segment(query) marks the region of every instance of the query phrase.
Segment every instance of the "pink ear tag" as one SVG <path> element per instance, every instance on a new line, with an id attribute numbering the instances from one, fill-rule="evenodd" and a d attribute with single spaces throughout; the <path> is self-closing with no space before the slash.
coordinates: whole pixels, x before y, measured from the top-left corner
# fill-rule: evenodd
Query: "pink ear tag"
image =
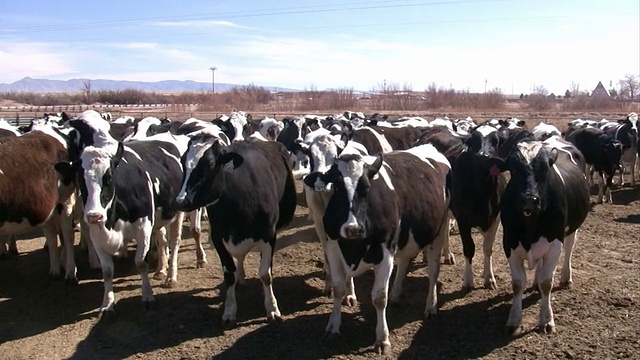
<path id="1" fill-rule="evenodd" d="M 489 170 L 490 177 L 491 176 L 495 176 L 495 177 L 499 176 L 501 172 L 497 165 L 495 164 L 493 164 Z"/>

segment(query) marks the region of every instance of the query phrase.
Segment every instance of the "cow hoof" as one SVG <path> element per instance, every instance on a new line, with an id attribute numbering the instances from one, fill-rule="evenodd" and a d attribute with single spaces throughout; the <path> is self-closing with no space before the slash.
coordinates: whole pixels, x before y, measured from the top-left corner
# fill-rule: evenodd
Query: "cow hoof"
<path id="1" fill-rule="evenodd" d="M 343 300 L 343 304 L 344 306 L 355 307 L 357 304 L 357 300 L 355 296 L 346 296 Z"/>
<path id="2" fill-rule="evenodd" d="M 377 354 L 382 355 L 390 355 L 391 353 L 391 345 L 390 343 L 376 342 L 374 346 L 374 350 Z"/>
<path id="3" fill-rule="evenodd" d="M 283 322 L 283 319 L 281 315 L 273 314 L 269 314 L 267 317 L 267 322 L 273 324 L 279 324 Z"/>
<path id="4" fill-rule="evenodd" d="M 111 321 L 115 319 L 117 315 L 117 313 L 112 309 L 109 310 L 105 309 L 101 309 L 99 316 L 100 320 L 103 321 Z"/>
<path id="5" fill-rule="evenodd" d="M 539 330 L 541 334 L 551 334 L 556 333 L 556 329 L 555 325 L 547 323 L 548 324 L 542 324 L 539 326 Z"/>
<path id="6" fill-rule="evenodd" d="M 9 248 L 9 251 L 8 252 L 10 255 L 17 256 L 19 255 L 19 252 L 17 248 Z"/>
<path id="7" fill-rule="evenodd" d="M 165 287 L 172 288 L 177 285 L 177 278 L 176 280 L 169 278 L 167 278 L 165 282 Z"/>
<path id="8" fill-rule="evenodd" d="M 517 331 L 519 327 L 519 326 L 506 325 L 505 328 L 505 335 L 510 336 L 514 335 Z"/>
<path id="9" fill-rule="evenodd" d="M 341 340 L 341 334 L 338 332 L 332 332 L 328 331 L 330 332 L 326 332 L 324 338 L 325 341 L 334 342 L 339 340 L 340 338 Z"/>
<path id="10" fill-rule="evenodd" d="M 448 255 L 450 256 L 445 256 L 443 262 L 444 264 L 449 265 L 454 265 L 456 264 L 455 260 L 455 256 L 452 254 Z"/>
<path id="11" fill-rule="evenodd" d="M 157 304 L 155 300 L 146 300 L 148 301 L 143 301 L 145 308 L 146 311 L 153 310 L 155 310 L 157 306 Z"/>
<path id="12" fill-rule="evenodd" d="M 237 323 L 236 319 L 231 319 L 227 320 L 223 320 L 223 324 L 222 324 L 225 329 L 230 329 L 235 328 L 235 327 Z"/>
<path id="13" fill-rule="evenodd" d="M 563 289 L 572 289 L 573 287 L 573 281 L 569 280 L 571 281 L 561 282 L 559 285 L 560 288 Z"/>
<path id="14" fill-rule="evenodd" d="M 461 290 L 463 294 L 467 294 L 473 290 L 474 290 L 474 286 L 472 285 L 463 285 Z"/>
<path id="15" fill-rule="evenodd" d="M 206 260 L 198 260 L 196 266 L 196 268 L 204 268 L 206 266 L 207 262 Z"/>
<path id="16" fill-rule="evenodd" d="M 497 289 L 497 286 L 495 280 L 488 280 L 490 281 L 485 281 L 484 286 L 485 289 L 493 290 Z"/>
<path id="17" fill-rule="evenodd" d="M 166 276 L 166 274 L 162 272 L 157 272 L 153 275 L 153 279 L 158 280 L 165 280 Z"/>
<path id="18" fill-rule="evenodd" d="M 424 317 L 425 320 L 429 320 L 433 318 L 437 315 L 437 310 L 435 309 L 431 309 L 426 311 L 425 310 Z"/>

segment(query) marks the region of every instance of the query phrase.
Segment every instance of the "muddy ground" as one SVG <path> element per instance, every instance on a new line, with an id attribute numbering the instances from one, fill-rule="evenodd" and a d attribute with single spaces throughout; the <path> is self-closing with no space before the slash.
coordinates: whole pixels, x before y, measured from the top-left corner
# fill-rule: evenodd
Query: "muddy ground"
<path id="1" fill-rule="evenodd" d="M 279 250 L 274 257 L 274 289 L 285 321 L 280 324 L 266 324 L 261 285 L 257 275 L 258 253 L 251 253 L 246 260 L 247 281 L 238 290 L 238 326 L 227 331 L 220 326 L 224 293 L 221 266 L 214 250 L 207 242 L 208 267 L 197 270 L 194 243 L 186 226 L 179 261 L 179 282 L 174 288 L 164 288 L 160 281 L 152 280 L 157 301 L 156 309 L 145 311 L 140 299 L 140 278 L 133 263 L 134 248 L 130 247 L 129 258 L 116 260 L 115 286 L 117 317 L 100 320 L 97 310 L 102 300 L 103 289 L 100 270 L 90 270 L 85 252 L 77 248 L 79 285 L 71 286 L 48 278 L 48 254 L 41 249 L 45 241 L 35 233 L 18 242 L 20 256 L 0 261 L 0 359 L 211 359 L 315 359 L 324 358 L 359 359 L 378 358 L 373 352 L 375 313 L 370 297 L 373 273 L 369 272 L 355 280 L 359 304 L 352 308 L 343 308 L 342 338 L 325 341 L 324 332 L 331 308 L 331 299 L 324 296 L 321 263 L 323 255 L 300 195 L 295 220 L 279 237 L 279 242 L 290 245 Z M 393 358 L 416 359 L 516 358 L 523 359 L 546 358 L 591 359 L 640 358 L 640 186 L 614 189 L 613 204 L 594 205 L 579 233 L 574 253 L 574 287 L 570 290 L 553 290 L 552 302 L 558 333 L 545 336 L 536 332 L 539 297 L 537 293 L 525 293 L 523 325 L 519 334 L 512 337 L 502 334 L 512 300 L 509 268 L 502 248 L 501 231 L 494 246 L 494 266 L 498 287 L 495 291 L 482 289 L 482 254 L 479 234 L 475 234 L 477 249 L 474 269 L 477 289 L 465 295 L 461 291 L 463 260 L 459 235 L 452 236 L 451 243 L 458 264 L 442 266 L 439 280 L 442 284 L 437 317 L 423 321 L 426 292 L 426 268 L 419 255 L 406 281 L 402 307 L 389 307 L 387 316 L 390 325 Z M 529 283 L 534 274 L 528 271 Z"/>

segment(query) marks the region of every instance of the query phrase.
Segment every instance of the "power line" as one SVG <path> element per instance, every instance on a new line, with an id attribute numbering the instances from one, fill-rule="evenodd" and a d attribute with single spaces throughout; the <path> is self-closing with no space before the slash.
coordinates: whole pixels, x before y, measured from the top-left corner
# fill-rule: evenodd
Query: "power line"
<path id="1" fill-rule="evenodd" d="M 465 0 L 418 2 L 383 0 L 382 1 L 362 2 L 320 5 L 314 5 L 256 10 L 249 10 L 174 16 L 156 17 L 103 21 L 49 25 L 43 25 L 24 27 L 0 29 L 0 34 L 23 33 L 32 33 L 56 31 L 93 29 L 137 25 L 144 21 L 179 20 L 202 20 L 214 16 L 218 19 L 230 19 L 274 16 L 308 14 L 334 12 L 385 9 L 462 4 L 511 1 L 513 0 Z"/>

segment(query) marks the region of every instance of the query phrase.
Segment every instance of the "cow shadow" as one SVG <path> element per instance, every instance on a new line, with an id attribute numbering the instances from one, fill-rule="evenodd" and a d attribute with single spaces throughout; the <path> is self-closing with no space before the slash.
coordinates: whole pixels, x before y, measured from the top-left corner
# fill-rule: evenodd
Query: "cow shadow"
<path id="1" fill-rule="evenodd" d="M 624 205 L 628 205 L 636 201 L 640 200 L 640 190 L 638 187 L 634 188 L 626 187 L 624 188 L 619 188 L 618 190 L 612 191 L 612 199 L 614 204 Z"/>
<path id="2" fill-rule="evenodd" d="M 614 218 L 613 221 L 620 223 L 640 224 L 640 214 L 629 214 L 631 215 L 627 215 L 627 217 Z"/>
<path id="3" fill-rule="evenodd" d="M 79 343 L 71 359 L 102 358 L 126 358 L 137 354 L 146 353 L 174 346 L 195 339 L 206 339 L 226 336 L 235 329 L 226 329 L 221 322 L 225 292 L 223 282 L 212 288 L 198 288 L 185 291 L 175 291 L 156 295 L 157 306 L 154 310 L 144 311 L 139 296 L 122 299 L 116 303 L 117 316 L 110 318 L 103 318 L 95 321 L 87 337 Z M 266 322 L 261 283 L 259 279 L 253 278 L 238 286 L 236 292 L 238 304 L 238 327 L 256 327 L 258 329 L 246 335 L 244 339 L 250 339 L 250 344 L 243 345 L 243 337 L 235 343 L 230 350 L 225 350 L 225 355 L 235 354 L 243 358 L 256 358 L 271 353 L 271 349 L 265 353 L 264 345 L 274 337 L 280 339 L 276 343 L 285 344 L 284 339 L 291 339 L 293 344 L 300 334 L 306 334 L 309 325 L 288 314 L 298 311 L 310 311 L 322 303 L 320 290 L 308 284 L 309 278 L 314 275 L 302 275 L 278 279 L 274 279 L 273 285 L 285 323 L 258 326 Z M 302 328 L 292 328 L 289 324 L 301 324 Z M 305 349 L 299 346 L 296 353 L 304 353 Z"/>

